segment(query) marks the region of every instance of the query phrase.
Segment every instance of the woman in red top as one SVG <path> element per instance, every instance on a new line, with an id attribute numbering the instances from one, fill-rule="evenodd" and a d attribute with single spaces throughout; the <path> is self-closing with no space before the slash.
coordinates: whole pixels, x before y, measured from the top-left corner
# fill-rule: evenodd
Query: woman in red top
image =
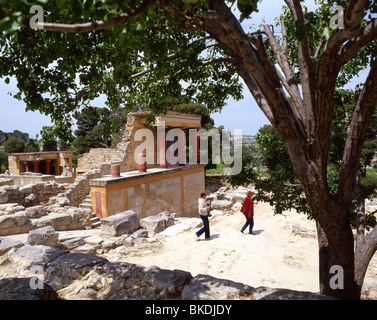
<path id="1" fill-rule="evenodd" d="M 243 233 L 245 229 L 249 226 L 249 234 L 254 234 L 252 231 L 254 224 L 253 216 L 254 212 L 254 204 L 252 198 L 254 194 L 252 191 L 248 191 L 243 203 L 241 210 L 241 212 L 245 215 L 246 221 L 245 225 L 241 228 L 241 233 Z"/>

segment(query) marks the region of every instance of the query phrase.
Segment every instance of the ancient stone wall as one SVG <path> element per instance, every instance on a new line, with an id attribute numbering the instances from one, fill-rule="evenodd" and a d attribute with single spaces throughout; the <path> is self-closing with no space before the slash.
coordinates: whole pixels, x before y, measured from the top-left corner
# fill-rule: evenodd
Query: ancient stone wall
<path id="1" fill-rule="evenodd" d="M 90 183 L 93 209 L 96 214 L 102 218 L 131 209 L 135 211 L 138 215 L 139 219 L 165 211 L 175 213 L 179 216 L 184 216 L 188 217 L 197 216 L 197 200 L 205 189 L 203 166 L 184 166 L 170 169 L 170 170 L 152 172 L 152 169 L 146 173 L 141 175 L 138 173 L 118 178 L 117 181 L 105 179 L 93 179 Z M 109 182 L 109 188 L 106 187 Z"/>
<path id="2" fill-rule="evenodd" d="M 32 212 L 27 210 L 35 207 L 30 207 L 23 211 L 19 211 L 15 213 L 8 213 L 4 215 L 0 215 L 0 236 L 4 236 L 16 234 L 27 233 L 31 230 L 47 226 L 52 226 L 56 231 L 74 230 L 83 229 L 86 227 L 90 226 L 90 219 L 92 215 L 91 210 L 72 207 L 67 207 L 60 213 L 49 213 L 48 215 L 46 210 L 45 215 L 36 219 Z"/>
<path id="3" fill-rule="evenodd" d="M 90 192 L 90 180 L 102 177 L 103 175 L 110 174 L 110 164 L 100 163 L 93 166 L 93 169 L 88 172 L 79 175 L 76 179 L 74 183 L 70 184 L 68 189 L 61 195 L 69 200 L 69 205 L 74 206 L 79 206 L 86 197 Z M 57 199 L 51 199 L 50 203 L 56 202 Z"/>
<path id="4" fill-rule="evenodd" d="M 47 182 L 42 182 L 30 185 L 21 186 L 7 185 L 0 187 L 0 204 L 13 203 L 19 204 L 26 207 L 34 205 L 38 203 L 47 203 L 50 197 L 54 196 L 61 192 L 65 190 L 64 186 L 53 181 Z"/>
<path id="5" fill-rule="evenodd" d="M 135 140 L 135 135 L 139 129 L 149 130 L 154 138 L 156 135 L 156 128 L 148 128 L 145 124 L 146 117 L 150 114 L 147 112 L 142 112 L 140 113 L 130 113 L 127 118 L 127 124 L 121 140 L 117 145 L 115 149 L 98 148 L 92 149 L 86 154 L 82 158 L 78 159 L 77 173 L 86 172 L 91 170 L 96 164 L 101 163 L 109 164 L 116 163 L 121 165 L 121 171 L 137 170 L 138 168 L 137 162 L 134 155 L 137 148 L 141 143 L 145 143 L 145 138 L 139 139 L 137 136 Z M 148 167 L 154 167 L 156 162 L 156 152 L 154 152 L 152 163 Z M 154 148 L 155 140 L 152 141 L 153 145 L 147 146 L 153 148 Z"/>

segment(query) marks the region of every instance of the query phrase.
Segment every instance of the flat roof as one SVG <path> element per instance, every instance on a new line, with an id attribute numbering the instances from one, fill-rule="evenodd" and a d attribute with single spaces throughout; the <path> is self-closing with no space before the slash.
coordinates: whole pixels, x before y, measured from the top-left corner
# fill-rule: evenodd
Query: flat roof
<path id="1" fill-rule="evenodd" d="M 147 169 L 147 172 L 140 172 L 137 170 L 122 172 L 120 173 L 120 177 L 113 177 L 110 175 L 106 175 L 100 178 L 90 180 L 90 186 L 96 187 L 103 187 L 112 184 L 128 181 L 134 180 L 142 178 L 160 175 L 165 174 L 176 171 L 183 171 L 188 169 L 192 169 L 196 167 L 203 167 L 207 164 L 188 164 L 184 166 L 175 165 L 167 168 L 161 168 L 159 167 Z"/>

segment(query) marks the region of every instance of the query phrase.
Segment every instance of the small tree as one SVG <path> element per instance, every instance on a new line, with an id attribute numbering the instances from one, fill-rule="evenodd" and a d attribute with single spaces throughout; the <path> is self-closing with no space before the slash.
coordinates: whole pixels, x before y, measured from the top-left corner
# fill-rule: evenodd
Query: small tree
<path id="1" fill-rule="evenodd" d="M 25 150 L 25 145 L 23 141 L 17 137 L 15 136 L 13 136 L 4 142 L 4 151 L 7 153 L 17 153 L 24 152 Z"/>

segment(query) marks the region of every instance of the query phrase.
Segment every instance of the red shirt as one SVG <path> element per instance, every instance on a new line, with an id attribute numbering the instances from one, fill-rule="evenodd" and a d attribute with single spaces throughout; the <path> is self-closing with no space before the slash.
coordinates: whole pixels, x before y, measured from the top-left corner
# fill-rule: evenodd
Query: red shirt
<path id="1" fill-rule="evenodd" d="M 253 203 L 252 199 L 247 196 L 246 196 L 243 203 L 242 207 L 240 211 L 248 218 L 253 218 Z"/>

